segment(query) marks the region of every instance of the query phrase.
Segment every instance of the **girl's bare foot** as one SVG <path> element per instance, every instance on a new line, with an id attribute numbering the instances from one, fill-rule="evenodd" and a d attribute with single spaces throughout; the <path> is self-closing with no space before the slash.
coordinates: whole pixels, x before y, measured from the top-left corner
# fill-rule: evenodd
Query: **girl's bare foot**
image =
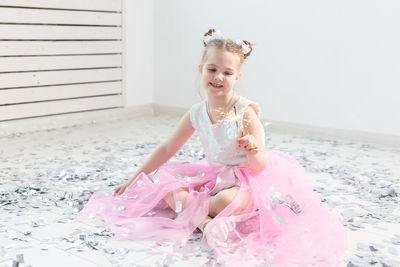
<path id="1" fill-rule="evenodd" d="M 207 241 L 208 242 L 212 242 L 218 244 L 218 245 L 223 247 L 227 247 L 227 242 L 226 244 L 230 231 L 234 231 L 235 225 L 235 223 L 227 221 L 219 221 L 215 223 L 211 225 L 210 224 L 211 229 L 207 229 L 206 235 L 205 237 Z"/>

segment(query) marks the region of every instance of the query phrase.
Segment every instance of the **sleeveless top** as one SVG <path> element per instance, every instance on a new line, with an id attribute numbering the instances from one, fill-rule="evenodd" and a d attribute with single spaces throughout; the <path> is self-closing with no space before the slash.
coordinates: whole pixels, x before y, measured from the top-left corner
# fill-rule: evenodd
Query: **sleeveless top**
<path id="1" fill-rule="evenodd" d="M 213 125 L 207 113 L 206 104 L 206 99 L 194 105 L 190 108 L 190 120 L 193 127 L 198 133 L 207 161 L 213 164 L 213 162 L 228 165 L 237 165 L 248 160 L 245 151 L 241 148 L 238 147 L 237 139 L 241 137 L 243 122 L 243 117 L 245 109 L 250 104 L 254 109 L 259 119 L 260 115 L 260 110 L 258 104 L 243 97 L 240 96 L 234 106 L 222 120 L 214 124 Z M 261 126 L 263 146 L 265 144 L 265 134 L 264 127 L 258 118 L 258 122 Z M 236 117 L 235 114 L 235 108 L 236 110 Z"/>

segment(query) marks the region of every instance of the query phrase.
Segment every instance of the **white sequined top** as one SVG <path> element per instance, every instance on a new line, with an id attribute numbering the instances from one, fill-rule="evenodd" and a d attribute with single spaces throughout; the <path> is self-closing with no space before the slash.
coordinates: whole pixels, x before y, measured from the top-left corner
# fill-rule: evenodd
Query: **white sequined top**
<path id="1" fill-rule="evenodd" d="M 190 118 L 192 126 L 197 130 L 201 141 L 206 158 L 210 162 L 214 162 L 229 165 L 235 165 L 247 161 L 247 157 L 245 151 L 241 148 L 238 147 L 237 139 L 241 137 L 241 131 L 243 124 L 243 117 L 245 108 L 251 104 L 259 118 L 260 116 L 260 110 L 258 104 L 245 98 L 240 96 L 234 106 L 222 120 L 214 124 L 213 125 L 207 113 L 206 106 L 206 100 L 204 100 L 199 103 L 193 105 L 190 110 Z M 261 126 L 263 141 L 263 146 L 265 143 L 265 135 L 264 128 L 261 122 L 258 120 Z M 235 109 L 237 114 L 235 117 Z"/>

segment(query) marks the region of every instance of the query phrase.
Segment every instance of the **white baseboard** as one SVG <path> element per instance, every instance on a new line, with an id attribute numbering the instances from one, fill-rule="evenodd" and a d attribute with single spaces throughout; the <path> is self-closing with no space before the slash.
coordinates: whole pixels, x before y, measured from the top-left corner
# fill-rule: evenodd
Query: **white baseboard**
<path id="1" fill-rule="evenodd" d="M 40 130 L 45 130 L 64 127 L 68 126 L 86 124 L 94 121 L 101 122 L 123 119 L 135 118 L 135 117 L 152 114 L 154 115 L 165 114 L 176 116 L 181 116 L 189 109 L 185 108 L 167 106 L 156 104 L 149 104 L 137 106 L 91 111 L 64 114 L 32 118 L 20 119 L 0 122 L 0 136 L 8 135 L 20 132 L 28 132 Z M 396 136 L 344 129 L 336 129 L 286 122 L 266 120 L 262 119 L 266 131 L 274 132 L 284 134 L 294 134 L 316 138 L 335 139 L 373 143 L 396 149 L 400 149 L 400 136 Z"/>
<path id="2" fill-rule="evenodd" d="M 267 121 L 263 120 L 266 131 L 275 132 L 285 134 L 293 134 L 311 137 L 315 138 L 334 139 L 339 139 L 344 140 L 361 142 L 368 143 L 373 143 L 387 147 L 396 149 L 400 149 L 400 136 L 396 136 L 392 135 L 375 133 L 363 131 L 346 129 L 339 129 L 315 126 L 310 125 L 298 124 L 288 122 L 274 121 Z"/>
<path id="3" fill-rule="evenodd" d="M 29 132 L 41 130 L 45 130 L 90 123 L 95 121 L 98 122 L 103 122 L 127 118 L 133 118 L 145 115 L 154 115 L 154 110 L 152 104 L 138 106 L 106 109 L 90 111 L 71 113 L 46 116 L 13 120 L 0 122 L 0 136 L 4 136 L 21 132 Z"/>
<path id="4" fill-rule="evenodd" d="M 361 131 L 345 129 L 337 129 L 301 124 L 286 122 L 261 119 L 266 131 L 274 132 L 284 134 L 293 134 L 315 138 L 336 139 L 369 143 L 373 143 L 387 147 L 396 149 L 400 149 L 400 136 L 398 136 Z M 173 107 L 154 104 L 154 110 L 155 114 L 161 114 L 182 115 L 189 109 L 185 108 Z"/>
<path id="5" fill-rule="evenodd" d="M 154 113 L 155 115 L 164 114 L 179 116 L 183 116 L 185 113 L 185 112 L 189 110 L 188 108 L 174 107 L 170 106 L 166 106 L 157 104 L 153 104 Z"/>

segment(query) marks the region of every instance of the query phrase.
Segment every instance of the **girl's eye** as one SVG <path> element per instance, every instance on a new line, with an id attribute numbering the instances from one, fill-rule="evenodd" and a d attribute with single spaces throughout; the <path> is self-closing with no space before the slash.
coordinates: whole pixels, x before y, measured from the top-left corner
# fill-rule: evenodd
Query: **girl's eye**
<path id="1" fill-rule="evenodd" d="M 231 75 L 233 74 L 229 72 L 225 72 L 225 75 Z"/>
<path id="2" fill-rule="evenodd" d="M 213 72 L 217 71 L 215 70 L 217 69 L 208 69 L 208 71 Z"/>

